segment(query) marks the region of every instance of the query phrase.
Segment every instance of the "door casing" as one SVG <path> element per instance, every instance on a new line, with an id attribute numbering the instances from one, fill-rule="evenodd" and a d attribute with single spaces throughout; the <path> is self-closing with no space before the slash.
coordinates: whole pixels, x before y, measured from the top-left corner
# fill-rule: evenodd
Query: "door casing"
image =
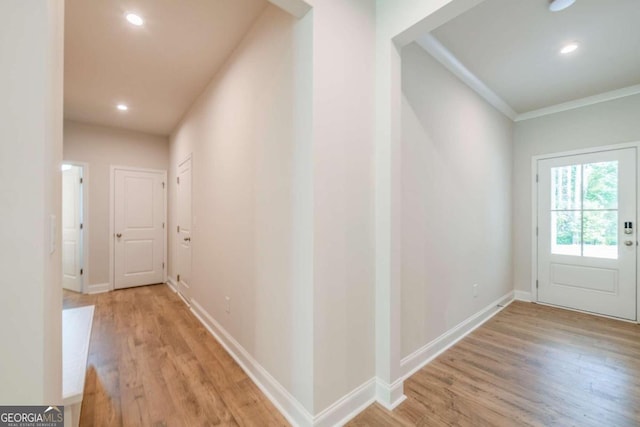
<path id="1" fill-rule="evenodd" d="M 163 213 L 164 218 L 163 247 L 163 261 L 164 265 L 163 274 L 163 282 L 167 283 L 167 272 L 168 268 L 167 257 L 167 232 L 168 228 L 167 219 L 167 171 L 158 169 L 139 168 L 123 166 L 116 166 L 112 165 L 110 168 L 110 190 L 109 213 L 109 290 L 113 291 L 115 288 L 115 254 L 114 250 L 115 222 L 115 174 L 117 170 L 122 170 L 138 172 L 146 172 L 162 174 L 164 184 L 164 190 Z"/>
<path id="2" fill-rule="evenodd" d="M 89 259 L 90 245 L 90 235 L 89 231 L 90 227 L 89 208 L 89 185 L 90 181 L 89 164 L 85 162 L 65 160 L 61 164 L 66 164 L 82 168 L 82 177 L 83 181 L 82 186 L 82 198 L 81 202 L 82 216 L 82 221 L 83 227 L 81 235 L 82 245 L 82 263 L 83 273 L 81 277 L 81 287 L 82 293 L 88 293 L 90 284 L 88 279 L 90 271 Z"/>
<path id="3" fill-rule="evenodd" d="M 180 258 L 181 254 L 180 249 L 181 237 L 178 231 L 175 247 L 175 268 L 176 276 L 175 281 L 176 285 L 176 289 L 180 296 L 190 305 L 191 294 L 190 287 L 191 286 L 193 250 L 192 242 L 189 242 L 189 275 L 188 273 L 189 284 L 182 280 L 177 280 L 183 268 Z M 177 164 L 177 174 L 179 178 L 181 168 L 185 163 L 189 162 L 190 176 L 189 210 L 190 220 L 190 233 L 189 237 L 193 239 L 193 156 L 191 152 L 190 154 Z M 180 227 L 180 198 L 179 193 L 182 191 L 179 183 L 176 192 L 176 219 Z M 184 286 L 185 282 L 188 286 Z"/>
<path id="4" fill-rule="evenodd" d="M 531 285 L 531 301 L 541 304 L 545 304 L 538 301 L 537 283 L 538 263 L 538 196 L 537 167 L 538 161 L 557 157 L 587 154 L 626 148 L 636 148 L 636 167 L 640 169 L 640 142 L 627 143 L 608 145 L 576 150 L 550 153 L 542 155 L 533 156 L 531 164 L 531 204 L 532 208 L 531 215 Z M 640 250 L 636 250 L 636 321 L 631 321 L 614 317 L 593 313 L 587 313 L 594 315 L 610 318 L 617 320 L 640 324 L 640 294 L 639 284 Z M 640 200 L 640 173 L 636 173 L 636 184 L 637 200 Z M 635 222 L 638 223 L 638 207 L 636 207 L 636 215 Z M 569 308 L 564 309 L 575 311 L 582 311 Z"/>

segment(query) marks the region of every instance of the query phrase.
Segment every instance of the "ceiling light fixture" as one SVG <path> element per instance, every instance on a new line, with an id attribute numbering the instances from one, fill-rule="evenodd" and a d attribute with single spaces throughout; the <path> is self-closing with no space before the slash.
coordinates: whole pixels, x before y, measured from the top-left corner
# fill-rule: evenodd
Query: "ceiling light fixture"
<path id="1" fill-rule="evenodd" d="M 127 13 L 126 16 L 125 16 L 128 22 L 136 26 L 141 26 L 144 24 L 144 20 L 138 15 L 134 13 Z"/>
<path id="2" fill-rule="evenodd" d="M 549 10 L 553 12 L 555 12 L 563 10 L 569 7 L 574 4 L 575 0 L 550 0 L 549 6 Z"/>
<path id="3" fill-rule="evenodd" d="M 128 106 L 125 104 L 118 104 L 116 108 L 120 111 L 126 111 L 128 110 Z"/>
<path id="4" fill-rule="evenodd" d="M 578 44 L 574 42 L 572 43 L 570 43 L 564 46 L 560 51 L 561 54 L 568 54 L 573 52 L 578 49 Z"/>

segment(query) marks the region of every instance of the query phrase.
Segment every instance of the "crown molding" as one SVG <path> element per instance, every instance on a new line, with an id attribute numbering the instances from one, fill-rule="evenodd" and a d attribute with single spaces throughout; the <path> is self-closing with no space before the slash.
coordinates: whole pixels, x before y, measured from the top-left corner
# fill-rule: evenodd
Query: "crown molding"
<path id="1" fill-rule="evenodd" d="M 513 121 L 518 115 L 505 101 L 494 92 L 472 72 L 468 69 L 443 45 L 431 34 L 425 34 L 417 39 L 416 43 L 420 46 L 451 72 L 475 91 L 491 105 Z"/>
<path id="2" fill-rule="evenodd" d="M 640 93 L 640 84 L 639 84 L 599 94 L 570 101 L 531 111 L 517 115 L 514 121 L 522 121 L 570 110 L 613 100 L 633 95 Z"/>
<path id="3" fill-rule="evenodd" d="M 634 95 L 640 93 L 640 84 L 626 87 L 546 107 L 518 114 L 511 106 L 492 90 L 463 64 L 458 60 L 456 56 L 437 40 L 432 34 L 428 33 L 416 39 L 416 43 L 462 81 L 482 97 L 487 102 L 514 122 L 518 122 L 596 104 Z"/>

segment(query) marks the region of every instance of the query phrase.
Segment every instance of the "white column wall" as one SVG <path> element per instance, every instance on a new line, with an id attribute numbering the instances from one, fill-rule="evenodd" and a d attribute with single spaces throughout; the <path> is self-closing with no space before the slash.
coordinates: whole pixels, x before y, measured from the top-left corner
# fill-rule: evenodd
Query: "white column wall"
<path id="1" fill-rule="evenodd" d="M 0 105 L 0 221 L 0 288 L 4 291 L 0 303 L 0 405 L 62 404 L 62 341 L 61 323 L 62 297 L 60 241 L 61 207 L 62 113 L 62 64 L 64 3 L 60 1 L 25 0 L 0 2 Z"/>

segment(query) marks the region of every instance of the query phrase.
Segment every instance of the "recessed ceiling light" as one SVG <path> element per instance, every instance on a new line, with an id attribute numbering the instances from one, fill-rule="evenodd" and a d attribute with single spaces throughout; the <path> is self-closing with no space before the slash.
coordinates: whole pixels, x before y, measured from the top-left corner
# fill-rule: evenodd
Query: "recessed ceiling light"
<path id="1" fill-rule="evenodd" d="M 128 106 L 125 104 L 118 104 L 116 108 L 120 111 L 126 111 L 128 110 Z"/>
<path id="2" fill-rule="evenodd" d="M 561 54 L 568 54 L 577 50 L 578 46 L 578 44 L 574 42 L 575 43 L 570 43 L 564 46 L 560 51 Z"/>
<path id="3" fill-rule="evenodd" d="M 138 15 L 134 13 L 127 13 L 126 16 L 127 21 L 132 24 L 136 26 L 141 26 L 144 24 L 144 20 Z"/>
<path id="4" fill-rule="evenodd" d="M 574 4 L 575 0 L 551 0 L 549 4 L 549 10 L 553 12 L 555 12 L 563 10 L 569 7 L 573 4 Z"/>

